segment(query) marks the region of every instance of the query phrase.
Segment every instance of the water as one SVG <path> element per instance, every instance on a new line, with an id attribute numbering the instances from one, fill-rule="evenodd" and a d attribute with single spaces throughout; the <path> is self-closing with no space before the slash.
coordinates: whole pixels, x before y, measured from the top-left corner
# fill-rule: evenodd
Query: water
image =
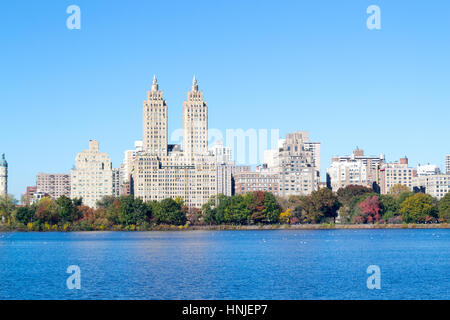
<path id="1" fill-rule="evenodd" d="M 438 229 L 420 230 L 332 230 L 302 231 L 222 231 L 154 232 L 133 233 L 117 232 L 65 233 L 0 233 L 0 299 L 450 299 L 450 230 Z M 68 290 L 65 281 L 70 275 L 65 272 L 69 265 L 78 265 L 81 269 L 81 290 Z M 381 269 L 381 290 L 368 290 L 366 283 L 368 276 L 366 270 L 369 265 L 378 265 Z"/>

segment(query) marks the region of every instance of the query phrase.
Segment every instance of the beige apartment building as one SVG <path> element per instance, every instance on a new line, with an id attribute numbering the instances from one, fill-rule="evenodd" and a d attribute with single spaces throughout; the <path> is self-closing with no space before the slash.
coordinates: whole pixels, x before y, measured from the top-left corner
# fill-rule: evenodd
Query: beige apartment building
<path id="1" fill-rule="evenodd" d="M 71 198 L 82 198 L 83 204 L 96 209 L 96 202 L 106 196 L 113 196 L 113 171 L 110 158 L 107 153 L 99 151 L 99 143 L 95 140 L 90 140 L 89 145 L 89 149 L 78 153 L 76 157 L 74 170 L 72 169 L 70 178 L 71 182 Z"/>
<path id="2" fill-rule="evenodd" d="M 49 196 L 53 199 L 57 199 L 62 196 L 71 197 L 71 191 L 70 174 L 59 174 L 39 173 L 36 178 L 36 186 L 37 192 L 40 192 Z"/>
<path id="3" fill-rule="evenodd" d="M 308 132 L 302 131 L 292 133 L 288 133 L 285 139 L 280 139 L 278 143 L 278 150 L 265 150 L 264 157 L 264 161 L 267 166 L 268 170 L 278 174 L 278 195 L 285 197 L 293 195 L 308 195 L 314 191 L 319 189 L 320 177 L 320 143 L 316 142 L 310 142 Z"/>
<path id="4" fill-rule="evenodd" d="M 450 191 L 450 174 L 437 174 L 433 175 L 426 175 L 418 176 L 413 179 L 413 187 L 424 188 L 426 193 L 440 200 Z"/>
<path id="5" fill-rule="evenodd" d="M 192 160 L 198 156 L 205 156 L 208 152 L 208 110 L 206 101 L 203 100 L 203 92 L 198 90 L 198 84 L 195 76 L 194 76 L 191 90 L 187 94 L 187 99 L 183 103 L 182 122 L 183 120 L 183 141 L 182 146 L 185 157 Z"/>
<path id="6" fill-rule="evenodd" d="M 349 185 L 357 185 L 372 188 L 374 183 L 378 181 L 378 171 L 380 167 L 384 162 L 384 155 L 376 156 L 366 156 L 362 149 L 356 148 L 350 156 L 341 156 L 333 157 L 331 167 L 327 169 L 327 186 L 331 188 L 333 191 L 337 191 L 341 188 L 344 188 Z"/>
<path id="7" fill-rule="evenodd" d="M 271 162 L 277 165 L 271 169 L 279 174 L 279 195 L 285 197 L 293 195 L 309 195 L 314 191 L 318 190 L 320 181 L 320 167 L 316 166 L 320 164 L 320 143 L 313 143 L 309 142 L 309 136 L 308 132 L 296 132 L 287 134 L 278 153 L 276 153 L 277 160 Z"/>
<path id="8" fill-rule="evenodd" d="M 235 194 L 244 194 L 250 192 L 259 191 L 263 191 L 272 193 L 277 196 L 279 195 L 279 177 L 278 173 L 271 171 L 267 169 L 260 169 L 254 172 L 246 171 L 237 172 L 234 174 L 235 188 Z"/>
<path id="9" fill-rule="evenodd" d="M 379 171 L 379 182 L 380 190 L 381 194 L 388 194 L 391 187 L 395 185 L 400 184 L 406 186 L 412 190 L 414 186 L 413 184 L 413 180 L 417 175 L 417 171 L 413 168 L 408 167 L 408 158 L 404 157 L 406 158 L 401 158 L 399 162 L 387 163 L 382 165 Z"/>
<path id="10" fill-rule="evenodd" d="M 183 104 L 183 151 L 178 145 L 167 145 L 167 129 L 168 125 L 167 104 L 163 99 L 163 93 L 159 89 L 155 77 L 151 91 L 147 94 L 148 99 L 144 104 L 143 114 L 144 120 L 143 134 L 144 138 L 143 151 L 137 153 L 132 163 L 131 176 L 131 193 L 145 201 L 160 200 L 167 198 L 174 198 L 179 196 L 183 198 L 186 206 L 199 208 L 217 193 L 216 177 L 217 173 L 217 164 L 215 156 L 208 152 L 207 131 L 207 105 L 203 98 L 203 93 L 199 91 L 197 81 L 194 76 L 192 87 L 187 96 L 187 100 Z"/>

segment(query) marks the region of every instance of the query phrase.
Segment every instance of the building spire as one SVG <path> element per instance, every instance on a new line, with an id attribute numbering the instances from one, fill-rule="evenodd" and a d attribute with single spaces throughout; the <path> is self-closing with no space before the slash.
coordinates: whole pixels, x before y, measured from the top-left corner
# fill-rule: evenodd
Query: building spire
<path id="1" fill-rule="evenodd" d="M 153 80 L 152 87 L 152 91 L 158 91 L 159 88 L 157 82 L 156 75 L 154 75 Z"/>
<path id="2" fill-rule="evenodd" d="M 2 155 L 2 159 L 0 161 L 0 167 L 6 167 L 8 166 L 4 152 Z"/>
<path id="3" fill-rule="evenodd" d="M 195 74 L 193 78 L 192 91 L 198 91 L 198 86 L 196 77 Z"/>

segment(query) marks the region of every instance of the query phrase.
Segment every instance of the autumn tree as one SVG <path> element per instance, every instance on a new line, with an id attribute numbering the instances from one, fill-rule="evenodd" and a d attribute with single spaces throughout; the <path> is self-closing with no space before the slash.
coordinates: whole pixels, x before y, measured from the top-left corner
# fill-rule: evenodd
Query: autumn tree
<path id="1" fill-rule="evenodd" d="M 338 190 L 336 194 L 341 205 L 339 210 L 339 214 L 341 221 L 346 222 L 350 222 L 353 216 L 357 214 L 357 205 L 367 197 L 370 195 L 375 194 L 373 190 L 370 188 L 359 185 L 347 185 L 347 186 Z"/>
<path id="2" fill-rule="evenodd" d="M 402 216 L 403 221 L 407 223 L 421 223 L 430 222 L 434 219 L 438 217 L 438 211 L 434 203 L 433 199 L 429 194 L 418 193 L 414 195 L 409 197 L 403 201 L 400 207 L 400 212 Z"/>
<path id="3" fill-rule="evenodd" d="M 280 216 L 280 220 L 282 223 L 289 224 L 292 216 L 291 209 L 288 208 L 288 209 L 281 213 Z"/>
<path id="4" fill-rule="evenodd" d="M 358 205 L 359 214 L 353 218 L 355 223 L 364 223 L 362 224 L 371 223 L 376 223 L 382 221 L 382 217 L 381 214 L 382 208 L 380 204 L 378 196 L 372 196 L 368 197 Z"/>
<path id="5" fill-rule="evenodd" d="M 389 194 L 395 198 L 398 199 L 402 193 L 407 192 L 411 192 L 411 190 L 406 186 L 401 184 L 397 184 L 389 188 Z"/>
<path id="6" fill-rule="evenodd" d="M 302 218 L 303 222 L 312 223 L 318 223 L 323 222 L 327 220 L 333 219 L 334 223 L 338 214 L 338 210 L 341 205 L 336 194 L 334 194 L 329 188 L 324 188 L 317 191 L 313 191 L 310 196 L 304 198 L 304 209 L 305 213 Z"/>
<path id="7" fill-rule="evenodd" d="M 38 203 L 36 207 L 35 215 L 41 222 L 45 222 L 50 224 L 54 224 L 58 223 L 59 219 L 59 218 L 56 206 L 54 201 L 49 197 L 43 197 Z"/>

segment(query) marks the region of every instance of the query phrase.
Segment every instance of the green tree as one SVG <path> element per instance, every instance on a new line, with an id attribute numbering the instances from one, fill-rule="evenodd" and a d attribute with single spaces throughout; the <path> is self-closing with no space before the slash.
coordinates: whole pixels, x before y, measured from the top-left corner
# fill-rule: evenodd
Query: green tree
<path id="1" fill-rule="evenodd" d="M 7 195 L 3 196 L 0 196 L 0 214 L 2 222 L 10 223 L 12 215 L 15 209 L 17 204 L 17 200 L 11 195 Z"/>
<path id="2" fill-rule="evenodd" d="M 433 200 L 433 199 L 429 194 L 418 193 L 414 195 L 409 197 L 403 201 L 400 207 L 400 212 L 402 216 L 403 221 L 407 223 L 423 223 L 428 221 L 432 221 L 433 218 L 437 218 L 437 214 L 438 212 Z"/>
<path id="3" fill-rule="evenodd" d="M 393 221 L 400 215 L 399 212 L 400 206 L 398 202 L 393 196 L 389 195 L 380 195 L 379 198 L 380 203 L 382 210 L 382 216 L 383 218 L 386 222 Z"/>
<path id="4" fill-rule="evenodd" d="M 107 209 L 111 208 L 114 202 L 115 198 L 114 196 L 104 196 L 99 200 L 98 200 L 96 204 L 97 204 L 97 208 L 102 208 Z M 81 206 L 81 203 L 80 204 Z"/>
<path id="5" fill-rule="evenodd" d="M 29 223 L 34 221 L 36 217 L 35 216 L 35 211 L 32 207 L 26 206 L 22 207 L 20 207 L 16 210 L 15 215 L 15 217 L 16 221 L 21 223 L 25 225 Z"/>
<path id="6" fill-rule="evenodd" d="M 439 219 L 445 222 L 450 222 L 450 193 L 449 191 L 439 202 Z"/>
<path id="7" fill-rule="evenodd" d="M 181 209 L 181 205 L 171 198 L 167 198 L 158 203 L 156 202 L 153 203 L 153 211 L 155 220 L 159 223 L 167 224 L 182 225 L 186 224 L 186 214 Z"/>
<path id="8" fill-rule="evenodd" d="M 76 209 L 71 199 L 63 195 L 63 196 L 60 197 L 55 201 L 56 209 L 57 214 L 62 223 L 69 222 L 73 222 L 79 219 L 80 217 L 79 211 L 77 210 Z"/>
<path id="9" fill-rule="evenodd" d="M 119 206 L 119 220 L 122 225 L 136 225 L 141 224 L 151 217 L 151 207 L 147 205 L 139 198 L 134 199 L 132 195 L 122 196 L 118 198 Z"/>
<path id="10" fill-rule="evenodd" d="M 275 197 L 272 193 L 266 192 L 264 192 L 264 207 L 263 213 L 265 214 L 267 222 L 270 223 L 278 223 L 280 220 L 281 209 Z"/>

